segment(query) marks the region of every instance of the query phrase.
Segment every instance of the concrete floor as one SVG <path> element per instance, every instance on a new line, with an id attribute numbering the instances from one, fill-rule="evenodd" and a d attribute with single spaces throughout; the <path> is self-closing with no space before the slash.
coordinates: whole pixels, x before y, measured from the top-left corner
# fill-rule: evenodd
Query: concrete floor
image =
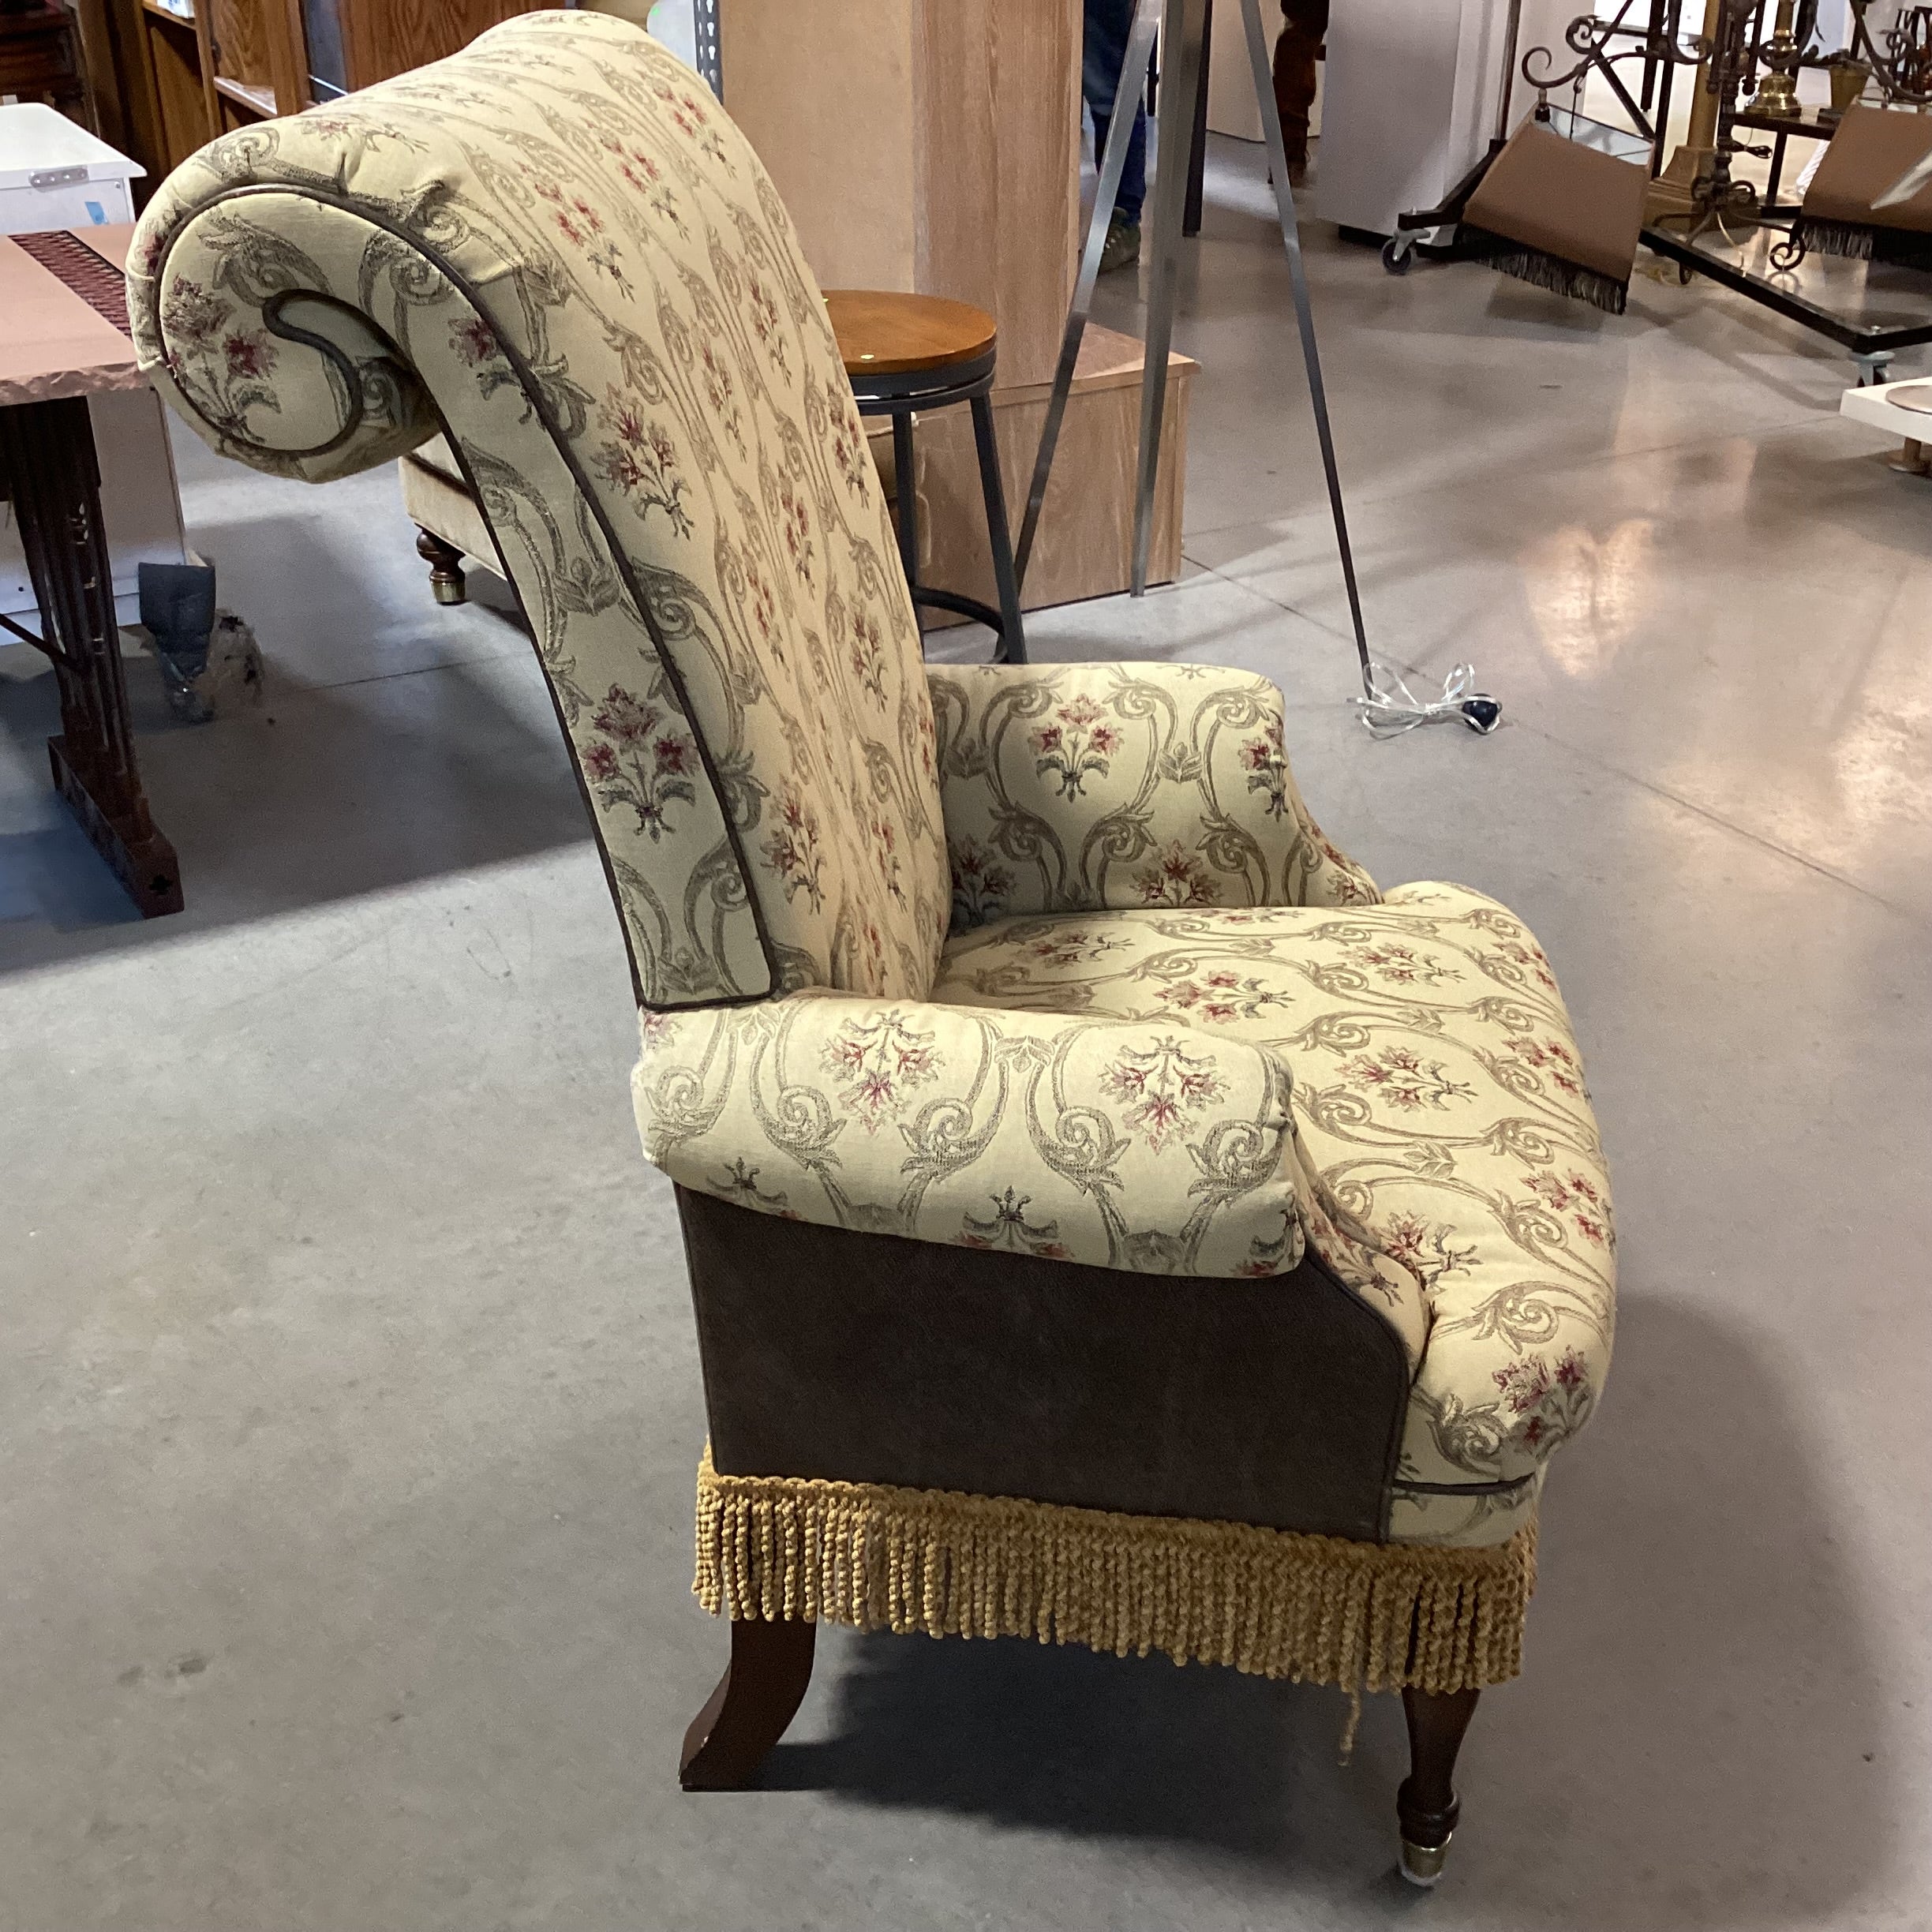
<path id="1" fill-rule="evenodd" d="M 1932 489 L 1888 472 L 1871 437 L 1833 417 L 1848 361 L 1734 298 L 1642 279 L 1615 320 L 1462 266 L 1386 279 L 1373 256 L 1312 235 L 1313 272 L 1371 623 L 1384 651 L 1433 676 L 1471 654 L 1510 721 L 1487 742 L 1451 726 L 1376 746 L 1349 719 L 1351 666 L 1283 290 L 1252 154 L 1219 150 L 1179 341 L 1199 356 L 1183 584 L 1038 618 L 1037 656 L 1181 656 L 1263 668 L 1286 686 L 1301 781 L 1329 829 L 1385 878 L 1458 878 L 1518 908 L 1554 954 L 1588 1053 L 1619 1191 L 1624 1320 L 1607 1406 L 1552 1481 L 1526 1677 L 1485 1700 L 1462 1760 L 1466 1819 L 1445 1885 L 1425 1900 L 1391 1876 L 1399 1712 L 1377 1700 L 1343 1769 L 1335 1693 L 1029 1647 L 828 1634 L 812 1698 L 760 1794 L 686 1799 L 672 1774 L 679 1733 L 721 1665 L 721 1635 L 686 1594 L 700 1393 L 668 1188 L 638 1158 L 625 1081 L 635 1041 L 616 923 L 527 646 L 499 609 L 435 608 L 386 473 L 313 492 L 183 453 L 193 531 L 268 652 L 271 696 L 260 715 L 170 730 L 148 665 L 134 666 L 151 795 L 182 856 L 189 912 L 136 923 L 41 784 L 51 680 L 0 651 L 0 1926 L 7 1932 L 485 1932 L 485 1928 L 1449 1927 L 1923 1927 L 1932 1923 L 1928 1458 L 1908 1428 L 1932 1346 L 1927 1305 Z"/>

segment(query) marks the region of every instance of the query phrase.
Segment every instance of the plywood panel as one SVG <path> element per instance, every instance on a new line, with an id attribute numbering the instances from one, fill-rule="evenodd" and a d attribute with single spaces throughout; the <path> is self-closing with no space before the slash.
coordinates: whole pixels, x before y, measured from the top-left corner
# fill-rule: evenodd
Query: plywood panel
<path id="1" fill-rule="evenodd" d="M 914 64 L 919 243 L 916 286 L 922 290 L 971 301 L 995 315 L 1001 329 L 1002 380 L 1024 383 L 1050 378 L 1073 283 L 1077 244 L 1081 11 L 1076 0 L 919 0 L 915 16 Z"/>
<path id="2" fill-rule="evenodd" d="M 220 75 L 253 87 L 272 88 L 275 77 L 264 0 L 199 0 L 208 9 L 212 39 L 219 51 L 215 71 Z"/>
<path id="3" fill-rule="evenodd" d="M 822 286 L 912 290 L 916 284 L 913 57 L 914 0 L 724 0 L 721 9 L 721 56 L 727 110 L 756 148 L 796 223 L 807 258 Z"/>
<path id="4" fill-rule="evenodd" d="M 1065 417 L 1022 602 L 1028 610 L 1118 592 L 1129 586 L 1143 345 L 1114 331 L 1090 325 Z M 994 592 L 969 413 L 957 407 L 919 418 L 917 442 L 923 522 L 921 575 L 924 581 L 993 602 Z M 1150 560 L 1150 582 L 1170 582 L 1180 573 L 1188 400 L 1196 363 L 1176 352 L 1170 359 Z M 1043 384 L 995 395 L 996 422 L 1009 521 L 1016 540 L 1045 410 L 1046 388 Z M 929 612 L 928 623 L 948 621 Z"/>
<path id="5" fill-rule="evenodd" d="M 343 0 L 341 11 L 351 88 L 362 88 L 455 53 L 490 26 L 526 13 L 540 10 L 545 0 Z"/>
<path id="6" fill-rule="evenodd" d="M 194 27 L 148 11 L 143 16 L 143 28 L 152 69 L 164 170 L 171 170 L 208 142 L 214 131 L 209 122 Z"/>

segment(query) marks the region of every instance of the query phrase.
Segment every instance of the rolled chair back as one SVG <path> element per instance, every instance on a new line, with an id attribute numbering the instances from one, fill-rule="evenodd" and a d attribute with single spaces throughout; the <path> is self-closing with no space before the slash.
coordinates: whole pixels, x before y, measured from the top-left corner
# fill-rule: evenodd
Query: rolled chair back
<path id="1" fill-rule="evenodd" d="M 140 357 L 167 397 L 216 450 L 270 472 L 322 483 L 395 459 L 442 429 L 475 494 L 528 621 L 582 786 L 627 940 L 640 1002 L 659 1009 L 743 1001 L 809 983 L 918 998 L 930 989 L 949 906 L 929 698 L 918 635 L 886 506 L 822 303 L 786 214 L 752 149 L 695 74 L 636 28 L 602 15 L 558 11 L 507 21 L 453 57 L 301 115 L 227 133 L 173 173 L 148 206 L 129 260 L 129 310 Z"/>

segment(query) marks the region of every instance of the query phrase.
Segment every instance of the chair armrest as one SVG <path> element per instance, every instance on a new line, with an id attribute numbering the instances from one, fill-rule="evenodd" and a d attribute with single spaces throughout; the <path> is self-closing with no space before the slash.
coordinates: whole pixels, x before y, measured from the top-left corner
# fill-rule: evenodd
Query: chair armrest
<path id="1" fill-rule="evenodd" d="M 927 668 L 936 719 L 942 800 L 953 877 L 954 931 L 1012 915 L 1178 906 L 1350 905 L 1377 902 L 1374 882 L 1324 838 L 1299 795 L 1283 751 L 1283 699 L 1275 685 L 1253 674 L 1210 665 L 1136 664 Z"/>
<path id="2" fill-rule="evenodd" d="M 1211 1277 L 1271 1277 L 1296 1268 L 1311 1242 L 1326 1265 L 1396 1329 L 1413 1368 L 1427 1334 L 1419 1279 L 1374 1249 L 1312 1174 L 1293 1123 L 1287 1066 L 1268 1050 L 1216 1034 L 1127 1020 L 889 1000 L 814 989 L 747 1005 L 645 1016 L 634 1093 L 646 1155 L 683 1186 L 764 1212 L 836 1226 L 1121 1269 Z"/>

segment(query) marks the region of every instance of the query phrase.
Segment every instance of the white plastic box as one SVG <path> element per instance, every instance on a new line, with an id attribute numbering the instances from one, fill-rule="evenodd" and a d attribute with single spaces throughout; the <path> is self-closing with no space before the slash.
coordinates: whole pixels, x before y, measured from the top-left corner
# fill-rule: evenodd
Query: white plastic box
<path id="1" fill-rule="evenodd" d="M 49 106 L 32 103 L 0 105 L 0 234 L 9 234 L 129 223 L 135 218 L 129 182 L 147 170 Z"/>

